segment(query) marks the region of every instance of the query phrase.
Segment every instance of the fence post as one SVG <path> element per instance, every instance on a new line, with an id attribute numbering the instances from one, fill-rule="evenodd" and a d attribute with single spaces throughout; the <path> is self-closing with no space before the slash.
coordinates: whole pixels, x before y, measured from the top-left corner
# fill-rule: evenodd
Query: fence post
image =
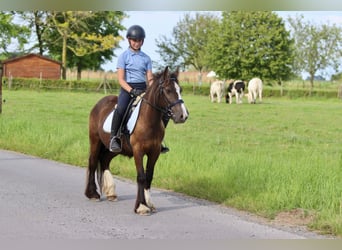
<path id="1" fill-rule="evenodd" d="M 342 85 L 340 85 L 338 91 L 338 95 L 337 93 L 338 98 L 342 99 Z"/>
<path id="2" fill-rule="evenodd" d="M 3 65 L 1 61 L 0 63 L 0 115 L 2 112 L 2 102 L 3 104 L 2 97 L 2 81 L 3 69 Z"/>

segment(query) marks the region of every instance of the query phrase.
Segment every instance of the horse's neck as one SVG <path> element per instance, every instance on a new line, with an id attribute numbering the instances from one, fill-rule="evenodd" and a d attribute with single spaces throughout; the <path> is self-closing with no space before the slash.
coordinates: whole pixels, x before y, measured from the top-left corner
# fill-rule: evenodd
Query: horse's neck
<path id="1" fill-rule="evenodd" d="M 159 125 L 162 119 L 162 112 L 160 111 L 158 106 L 153 99 L 153 95 L 152 98 L 149 98 L 149 97 L 145 95 L 145 97 L 146 101 L 143 101 L 140 112 L 141 118 L 141 119 L 146 120 L 146 122 L 152 126 L 155 125 Z"/>

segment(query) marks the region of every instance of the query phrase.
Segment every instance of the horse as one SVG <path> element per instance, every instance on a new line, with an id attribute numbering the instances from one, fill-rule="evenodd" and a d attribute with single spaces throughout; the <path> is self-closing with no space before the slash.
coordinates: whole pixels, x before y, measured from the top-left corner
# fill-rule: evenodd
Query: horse
<path id="1" fill-rule="evenodd" d="M 224 90 L 224 83 L 225 82 L 217 80 L 219 81 L 215 81 L 211 84 L 210 91 L 210 96 L 211 102 L 214 102 L 215 100 L 215 94 L 216 96 L 218 104 L 219 102 L 220 104 L 221 100 Z"/>
<path id="2" fill-rule="evenodd" d="M 189 115 L 188 111 L 181 96 L 181 88 L 178 81 L 179 69 L 172 73 L 167 66 L 164 71 L 154 74 L 153 83 L 147 87 L 145 94 L 142 98 L 140 106 L 140 111 L 133 132 L 121 135 L 122 149 L 120 153 L 114 153 L 109 151 L 110 133 L 103 131 L 103 124 L 106 118 L 114 108 L 118 101 L 118 97 L 114 95 L 108 95 L 99 100 L 92 109 L 89 116 L 89 138 L 90 148 L 86 180 L 85 196 L 91 199 L 99 200 L 104 192 L 108 201 L 113 201 L 117 200 L 114 180 L 109 170 L 109 165 L 112 159 L 120 154 L 134 159 L 137 175 L 137 185 L 138 187 L 134 209 L 135 213 L 141 215 L 148 215 L 157 210 L 151 201 L 150 190 L 154 172 L 155 165 L 161 152 L 161 145 L 165 132 L 165 128 L 161 118 L 166 114 L 177 124 L 184 123 L 187 119 Z M 143 161 L 144 156 L 148 156 L 144 170 Z M 97 192 L 97 184 L 99 188 L 101 195 Z"/>
<path id="3" fill-rule="evenodd" d="M 259 96 L 259 101 L 262 102 L 262 95 L 263 83 L 261 79 L 256 77 L 250 80 L 248 84 L 248 102 L 252 104 L 255 104 L 256 102 L 257 96 Z"/>
<path id="4" fill-rule="evenodd" d="M 245 86 L 245 82 L 241 80 L 235 80 L 234 82 L 230 82 L 228 87 L 227 89 L 227 93 L 225 97 L 226 99 L 226 103 L 232 104 L 232 98 L 235 94 L 236 98 L 236 102 L 237 104 L 241 104 L 242 102 L 242 98 L 244 94 Z"/>

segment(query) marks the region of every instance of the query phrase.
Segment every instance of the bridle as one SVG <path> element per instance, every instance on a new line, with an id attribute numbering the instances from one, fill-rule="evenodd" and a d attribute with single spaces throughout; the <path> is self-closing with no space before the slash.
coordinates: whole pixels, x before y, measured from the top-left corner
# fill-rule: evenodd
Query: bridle
<path id="1" fill-rule="evenodd" d="M 172 117 L 173 113 L 172 112 L 172 107 L 176 106 L 175 105 L 184 103 L 185 102 L 181 99 L 179 99 L 173 102 L 170 101 L 165 94 L 164 91 L 163 83 L 167 81 L 177 81 L 177 79 L 175 78 L 169 78 L 165 80 L 159 80 L 158 85 L 158 86 L 159 95 L 162 95 L 167 105 L 166 107 L 160 107 L 150 102 L 145 98 L 142 98 L 142 100 L 157 110 L 166 115 L 169 117 Z"/>

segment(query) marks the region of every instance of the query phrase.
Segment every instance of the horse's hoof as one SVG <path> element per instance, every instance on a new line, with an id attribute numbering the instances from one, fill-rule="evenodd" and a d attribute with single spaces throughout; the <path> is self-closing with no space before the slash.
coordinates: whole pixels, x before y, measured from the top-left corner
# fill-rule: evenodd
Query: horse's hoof
<path id="1" fill-rule="evenodd" d="M 114 196 L 107 196 L 107 200 L 110 201 L 114 201 L 112 202 L 117 201 L 117 196 L 113 195 Z"/>
<path id="2" fill-rule="evenodd" d="M 153 206 L 154 207 L 150 207 L 152 213 L 156 213 L 157 211 L 157 209 Z"/>
<path id="3" fill-rule="evenodd" d="M 92 192 L 88 191 L 90 192 L 87 191 L 85 194 L 86 197 L 90 200 L 100 200 L 101 196 L 96 192 Z"/>
<path id="4" fill-rule="evenodd" d="M 100 198 L 98 198 L 92 197 L 94 198 L 89 198 L 90 201 L 100 201 Z"/>
<path id="5" fill-rule="evenodd" d="M 144 204 L 140 204 L 138 208 L 134 211 L 139 215 L 151 215 L 151 209 L 145 205 Z"/>

